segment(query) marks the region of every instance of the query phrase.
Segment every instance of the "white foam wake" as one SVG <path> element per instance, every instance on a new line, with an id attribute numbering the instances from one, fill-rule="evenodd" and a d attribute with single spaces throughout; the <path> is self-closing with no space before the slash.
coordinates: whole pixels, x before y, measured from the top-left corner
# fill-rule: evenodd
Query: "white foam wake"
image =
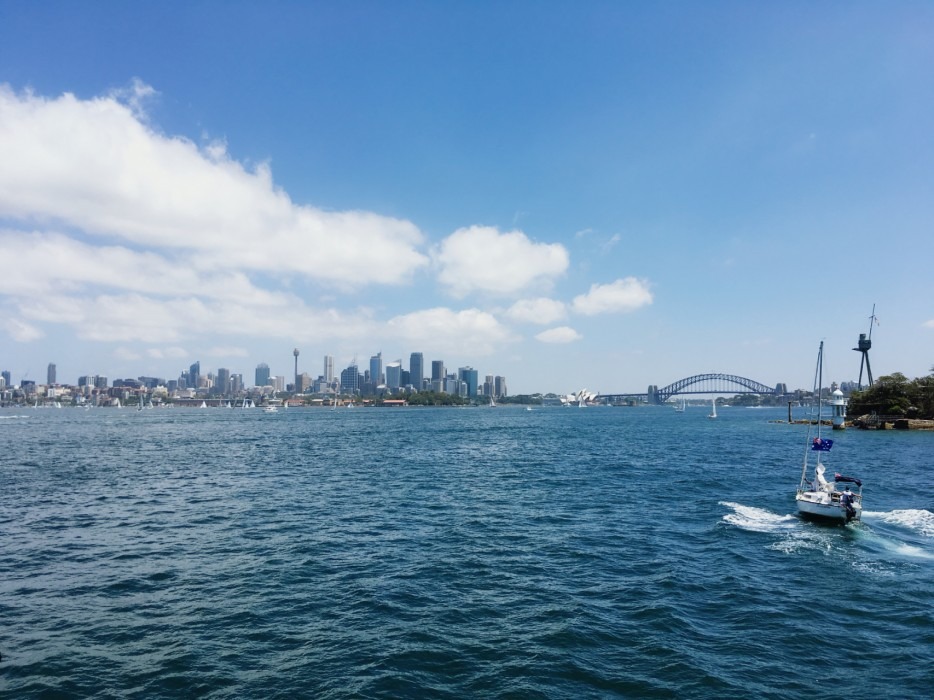
<path id="1" fill-rule="evenodd" d="M 723 521 L 746 530 L 757 532 L 779 532 L 793 527 L 798 519 L 792 515 L 779 515 L 764 509 L 730 502 L 720 502 L 720 505 L 730 508 L 734 511 L 723 516 Z"/>
<path id="2" fill-rule="evenodd" d="M 888 524 L 892 524 L 912 530 L 926 537 L 934 537 L 934 513 L 921 509 L 907 509 L 903 510 L 895 510 L 888 512 L 882 512 L 864 511 L 863 518 L 876 519 Z"/>

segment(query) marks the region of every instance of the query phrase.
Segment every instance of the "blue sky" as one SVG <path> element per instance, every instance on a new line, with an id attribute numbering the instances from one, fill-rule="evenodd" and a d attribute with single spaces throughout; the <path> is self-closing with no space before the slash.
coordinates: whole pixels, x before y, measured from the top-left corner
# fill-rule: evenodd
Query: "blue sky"
<path id="1" fill-rule="evenodd" d="M 44 380 L 47 362 L 56 362 L 60 382 L 85 374 L 174 376 L 197 359 L 205 371 L 224 366 L 252 381 L 254 366 L 265 361 L 275 374 L 291 374 L 293 346 L 301 349 L 300 370 L 318 376 L 326 353 L 341 367 L 381 351 L 387 362 L 422 350 L 426 358 L 507 377 L 510 392 L 639 391 L 705 371 L 734 373 L 770 384 L 810 387 L 818 342 L 826 340 L 825 370 L 834 381 L 856 380 L 860 356 L 852 351 L 875 303 L 880 324 L 873 330 L 873 374 L 926 375 L 934 363 L 934 89 L 934 5 L 921 2 L 869 3 L 627 2 L 37 3 L 0 1 L 0 239 L 7 269 L 0 277 L 0 365 L 14 376 Z"/>

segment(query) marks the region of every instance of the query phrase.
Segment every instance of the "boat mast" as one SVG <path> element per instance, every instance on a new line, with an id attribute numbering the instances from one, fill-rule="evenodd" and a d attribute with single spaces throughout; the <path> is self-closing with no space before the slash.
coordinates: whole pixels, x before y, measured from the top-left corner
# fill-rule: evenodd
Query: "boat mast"
<path id="1" fill-rule="evenodd" d="M 822 401 L 821 395 L 822 377 L 822 361 L 823 341 L 820 341 L 818 356 L 815 372 L 815 376 L 814 387 L 816 391 L 818 399 L 817 432 L 817 439 L 820 440 Z M 803 461 L 802 472 L 799 488 L 803 489 L 805 483 L 808 460 L 811 445 L 810 434 L 810 421 L 809 421 Z"/>

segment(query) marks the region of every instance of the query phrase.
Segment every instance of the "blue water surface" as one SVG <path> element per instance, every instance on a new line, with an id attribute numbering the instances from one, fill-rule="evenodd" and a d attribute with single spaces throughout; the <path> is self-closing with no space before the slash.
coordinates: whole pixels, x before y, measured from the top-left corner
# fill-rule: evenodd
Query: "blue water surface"
<path id="1" fill-rule="evenodd" d="M 804 452 L 806 427 L 774 423 L 785 411 L 723 407 L 716 420 L 707 420 L 708 408 L 535 408 L 293 409 L 276 414 L 228 409 L 3 409 L 0 413 L 0 693 L 4 697 L 355 697 L 930 698 L 934 671 L 934 433 L 838 432 L 828 466 L 864 479 L 864 521 L 845 527 L 821 527 L 795 517 L 794 494 Z"/>

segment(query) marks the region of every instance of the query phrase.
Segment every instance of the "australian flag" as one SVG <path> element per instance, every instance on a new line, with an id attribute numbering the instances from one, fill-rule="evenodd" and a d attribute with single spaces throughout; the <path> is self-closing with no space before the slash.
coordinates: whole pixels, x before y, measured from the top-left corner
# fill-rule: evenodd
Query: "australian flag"
<path id="1" fill-rule="evenodd" d="M 830 451 L 832 447 L 833 443 L 833 439 L 825 439 L 814 437 L 812 444 L 812 451 Z"/>

